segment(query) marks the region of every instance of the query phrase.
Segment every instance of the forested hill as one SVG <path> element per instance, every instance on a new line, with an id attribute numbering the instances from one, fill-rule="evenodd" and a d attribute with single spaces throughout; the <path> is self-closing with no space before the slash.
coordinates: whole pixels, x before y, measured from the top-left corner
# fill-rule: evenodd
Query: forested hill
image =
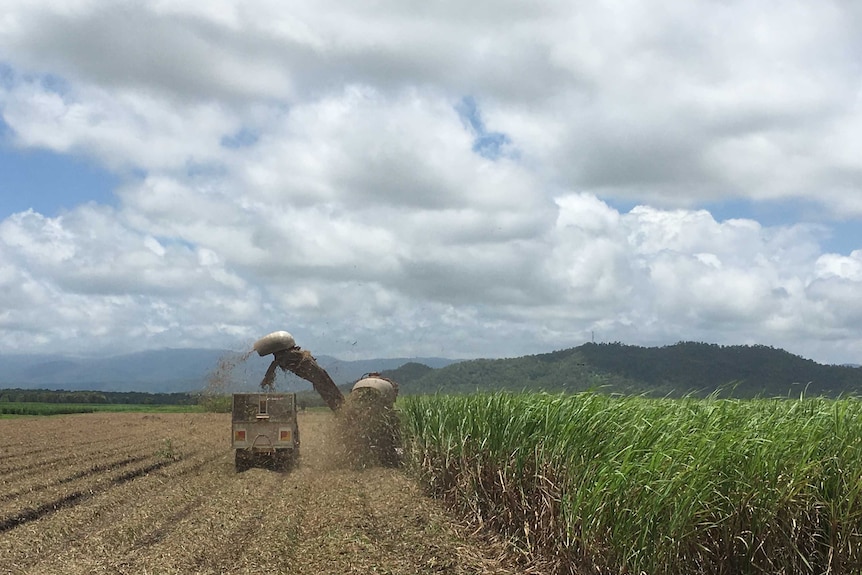
<path id="1" fill-rule="evenodd" d="M 619 344 L 585 344 L 579 347 L 542 354 L 508 359 L 463 361 L 438 370 L 410 364 L 386 374 L 400 383 L 404 393 L 460 393 L 491 389 L 563 391 L 571 392 L 589 390 L 662 396 L 705 395 L 718 391 L 722 396 L 749 397 L 759 396 L 818 395 L 862 394 L 862 368 L 819 364 L 779 349 L 766 346 L 723 346 L 704 343 L 682 342 L 671 346 L 649 348 Z"/>

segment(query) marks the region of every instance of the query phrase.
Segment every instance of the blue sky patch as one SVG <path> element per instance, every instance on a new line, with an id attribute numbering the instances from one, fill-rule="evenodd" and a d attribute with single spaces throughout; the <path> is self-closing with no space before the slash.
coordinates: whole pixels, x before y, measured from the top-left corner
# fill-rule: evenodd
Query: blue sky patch
<path id="1" fill-rule="evenodd" d="M 472 147 L 472 151 L 488 159 L 495 160 L 505 154 L 512 143 L 511 139 L 504 133 L 487 131 L 476 100 L 471 96 L 466 96 L 454 107 L 461 119 L 471 130 L 474 134 L 474 139 Z"/>
<path id="2" fill-rule="evenodd" d="M 786 226 L 801 223 L 820 225 L 829 231 L 820 240 L 821 249 L 826 252 L 848 255 L 855 250 L 862 250 L 862 224 L 857 220 L 842 221 L 831 216 L 821 207 L 813 203 L 797 200 L 783 199 L 779 201 L 771 201 L 755 202 L 738 198 L 729 200 L 709 202 L 692 207 L 689 209 L 704 209 L 710 212 L 714 219 L 719 222 L 731 219 L 751 219 L 765 227 Z M 626 213 L 643 201 L 635 203 L 605 198 L 599 198 L 621 213 Z"/>
<path id="3" fill-rule="evenodd" d="M 60 212 L 91 201 L 115 206 L 116 199 L 112 191 L 120 184 L 120 177 L 103 170 L 87 160 L 42 150 L 19 150 L 5 144 L 0 145 L 0 220 L 12 214 L 32 209 L 46 216 L 55 216 Z M 0 135 L 4 129 L 0 122 Z"/>
<path id="4" fill-rule="evenodd" d="M 47 74 L 40 77 L 41 85 L 47 90 L 62 96 L 68 95 L 71 91 L 71 88 L 67 80 L 63 77 L 51 74 Z"/>
<path id="5" fill-rule="evenodd" d="M 511 139 L 503 133 L 494 132 L 487 133 L 477 137 L 474 141 L 472 148 L 473 151 L 489 159 L 495 160 L 505 154 L 507 148 L 511 145 Z"/>
<path id="6" fill-rule="evenodd" d="M 0 86 L 10 87 L 13 83 L 15 75 L 12 68 L 6 63 L 0 62 Z"/>
<path id="7" fill-rule="evenodd" d="M 250 147 L 257 143 L 259 139 L 259 132 L 247 128 L 243 128 L 235 133 L 222 138 L 220 143 L 224 148 L 234 149 Z"/>
<path id="8" fill-rule="evenodd" d="M 757 221 L 764 226 L 790 225 L 796 223 L 807 223 L 821 225 L 832 232 L 821 239 L 820 245 L 823 251 L 847 255 L 854 250 L 862 249 L 862 227 L 858 220 L 842 221 L 826 212 L 824 208 L 809 201 L 786 199 L 775 201 L 752 202 L 748 200 L 735 199 L 721 202 L 714 202 L 704 206 L 712 213 L 714 218 L 719 221 L 735 218 L 747 218 Z"/>
<path id="9" fill-rule="evenodd" d="M 825 239 L 821 244 L 825 251 L 836 253 L 844 255 L 848 255 L 855 250 L 862 250 L 862 224 L 858 221 L 833 221 L 828 223 L 827 226 L 831 231 L 831 236 Z"/>

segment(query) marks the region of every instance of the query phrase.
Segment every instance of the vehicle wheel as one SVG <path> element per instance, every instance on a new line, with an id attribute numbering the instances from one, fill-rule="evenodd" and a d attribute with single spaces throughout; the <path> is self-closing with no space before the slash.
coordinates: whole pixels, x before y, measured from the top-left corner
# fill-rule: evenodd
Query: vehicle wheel
<path id="1" fill-rule="evenodd" d="M 235 452 L 235 468 L 236 472 L 243 472 L 247 470 L 251 467 L 251 455 L 246 452 L 247 451 L 238 448 Z"/>
<path id="2" fill-rule="evenodd" d="M 274 469 L 278 471 L 287 471 L 291 469 L 293 464 L 293 454 L 292 450 L 280 450 L 273 454 Z"/>
<path id="3" fill-rule="evenodd" d="M 397 414 L 393 410 L 389 409 L 383 415 L 385 427 L 380 435 L 380 463 L 385 467 L 397 467 L 401 465 L 401 458 L 399 453 L 399 449 L 401 444 L 400 433 L 400 421 Z"/>

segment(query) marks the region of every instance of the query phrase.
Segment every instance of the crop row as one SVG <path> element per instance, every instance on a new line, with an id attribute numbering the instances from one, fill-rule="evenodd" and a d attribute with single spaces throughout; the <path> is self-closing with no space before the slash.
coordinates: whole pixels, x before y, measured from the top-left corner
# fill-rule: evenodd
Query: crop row
<path id="1" fill-rule="evenodd" d="M 584 394 L 569 396 L 495 394 L 407 398 L 403 405 L 407 462 L 428 490 L 449 500 L 478 522 L 496 528 L 515 541 L 525 555 L 553 562 L 559 572 L 687 574 L 698 573 L 859 573 L 862 564 L 862 402 L 854 399 L 749 400 L 656 400 Z"/>
<path id="2" fill-rule="evenodd" d="M 67 445 L 56 444 L 35 448 L 28 452 L 23 450 L 17 453 L 11 453 L 6 457 L 0 457 L 0 484 L 16 481 L 29 475 L 43 475 L 56 468 L 66 468 L 78 461 L 83 460 L 88 461 L 93 459 L 107 456 L 114 452 L 126 452 L 133 447 L 139 447 L 143 444 L 139 438 L 117 434 L 110 443 L 103 438 L 85 442 L 74 443 L 72 449 Z M 156 449 L 154 441 L 150 440 L 153 445 L 151 451 Z"/>
<path id="3" fill-rule="evenodd" d="M 102 563 L 123 561 L 117 552 L 131 553 L 136 547 L 147 549 L 169 534 L 175 523 L 194 511 L 206 498 L 203 490 L 224 479 L 212 473 L 213 466 L 222 465 L 232 472 L 227 456 L 229 444 L 224 437 L 225 419 L 205 415 L 167 414 L 113 414 L 109 416 L 93 414 L 81 416 L 65 416 L 48 420 L 33 418 L 0 422 L 4 432 L 0 452 L 10 455 L 4 462 L 27 461 L 9 473 L 0 472 L 0 554 L 4 559 L 0 573 L 66 573 L 105 572 L 92 564 L 97 555 Z M 143 572 L 138 567 L 127 572 Z"/>

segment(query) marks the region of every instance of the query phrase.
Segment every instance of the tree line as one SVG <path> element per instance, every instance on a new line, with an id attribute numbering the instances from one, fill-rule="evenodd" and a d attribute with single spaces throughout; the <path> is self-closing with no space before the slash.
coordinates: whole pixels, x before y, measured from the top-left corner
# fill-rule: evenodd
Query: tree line
<path id="1" fill-rule="evenodd" d="M 17 403 L 24 402 L 62 404 L 111 404 L 134 405 L 195 405 L 198 401 L 197 396 L 189 393 L 155 393 L 128 391 L 122 392 L 73 390 L 24 389 L 14 388 L 10 389 L 0 389 L 0 402 L 12 402 Z"/>

